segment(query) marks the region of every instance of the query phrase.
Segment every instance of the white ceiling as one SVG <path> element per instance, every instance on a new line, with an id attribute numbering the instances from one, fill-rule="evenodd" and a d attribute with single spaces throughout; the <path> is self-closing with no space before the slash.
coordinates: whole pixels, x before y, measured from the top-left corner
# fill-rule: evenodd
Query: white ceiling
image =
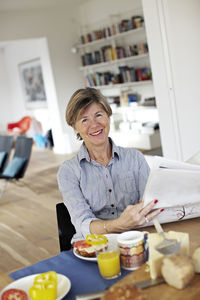
<path id="1" fill-rule="evenodd" d="M 63 6 L 67 6 L 78 5 L 84 2 L 90 1 L 88 0 L 0 0 L 0 11 L 8 11 L 25 10 L 38 9 L 43 8 Z"/>

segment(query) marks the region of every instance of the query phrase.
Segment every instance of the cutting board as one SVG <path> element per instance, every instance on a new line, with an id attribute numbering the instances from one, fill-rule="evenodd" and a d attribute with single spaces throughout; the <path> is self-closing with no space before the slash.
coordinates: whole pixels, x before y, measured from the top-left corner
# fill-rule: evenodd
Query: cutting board
<path id="1" fill-rule="evenodd" d="M 200 274 L 196 274 L 189 286 L 181 290 L 176 289 L 172 287 L 165 283 L 144 289 L 142 292 L 147 295 L 147 300 L 185 300 L 183 299 L 192 300 L 200 300 Z M 142 265 L 138 270 L 132 272 L 128 275 L 116 283 L 115 285 L 134 284 L 134 283 L 150 279 L 150 277 L 149 272 L 146 272 L 146 265 Z"/>

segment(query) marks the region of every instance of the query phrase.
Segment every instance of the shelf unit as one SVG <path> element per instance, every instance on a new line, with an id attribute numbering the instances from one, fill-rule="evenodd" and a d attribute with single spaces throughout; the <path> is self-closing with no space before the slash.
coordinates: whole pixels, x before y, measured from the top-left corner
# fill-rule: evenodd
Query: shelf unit
<path id="1" fill-rule="evenodd" d="M 120 123 L 126 122 L 131 113 L 130 124 L 134 121 L 132 116 L 137 115 L 136 119 L 139 114 L 144 114 L 144 122 L 149 120 L 147 115 L 154 115 L 157 123 L 157 107 L 148 107 L 139 105 L 134 107 L 125 106 L 119 107 L 113 106 L 113 115 L 111 119 L 111 135 L 115 142 L 118 144 L 130 147 L 136 147 L 150 150 L 158 147 L 161 145 L 159 135 L 159 130 L 155 130 L 155 134 L 140 134 L 130 128 L 125 132 L 116 127 L 115 121 Z M 94 51 L 102 51 L 102 48 L 106 46 L 116 50 L 116 47 L 124 47 L 124 49 L 132 45 L 137 45 L 139 50 L 140 43 L 147 44 L 146 33 L 144 24 L 141 25 L 143 26 L 119 33 L 104 38 L 77 45 L 81 57 L 87 53 L 94 55 Z M 80 67 L 80 71 L 83 72 L 84 77 L 93 76 L 98 73 L 109 72 L 114 74 L 119 73 L 119 66 L 123 71 L 123 66 L 127 67 L 127 71 L 130 68 L 137 69 L 150 68 L 149 52 L 144 48 L 144 52 L 140 51 L 136 54 L 125 57 L 119 58 L 114 54 L 114 60 L 111 54 L 110 59 L 111 60 L 95 63 L 95 59 L 92 63 Z M 97 85 L 95 84 L 89 84 L 89 86 L 97 88 L 107 97 L 114 97 L 118 96 L 122 99 L 124 97 L 122 93 L 135 93 L 141 95 L 141 103 L 143 102 L 145 97 L 154 97 L 153 83 L 151 78 L 144 78 L 147 80 L 139 80 L 120 82 L 110 82 L 106 84 Z M 91 83 L 91 81 L 85 79 L 85 84 Z M 127 140 L 129 135 L 129 143 Z M 130 79 L 130 76 L 125 77 Z M 95 82 L 94 83 L 99 82 L 99 80 Z M 121 104 L 124 101 L 120 101 Z"/>
<path id="2" fill-rule="evenodd" d="M 134 87 L 137 81 L 141 81 L 142 77 L 146 76 L 146 79 L 151 79 L 150 69 L 145 69 L 149 67 L 149 58 L 146 40 L 145 27 L 141 25 L 141 27 L 119 33 L 83 44 L 77 46 L 81 53 L 82 63 L 83 64 L 80 68 L 88 82 L 87 85 L 92 86 L 96 86 L 104 89 L 107 84 L 109 88 L 113 85 L 122 83 L 123 88 L 127 83 L 132 82 Z M 137 73 L 139 68 L 143 70 L 143 74 L 139 77 Z M 98 63 L 94 53 L 97 52 L 98 58 Z M 127 42 L 127 37 L 128 39 L 128 45 Z M 144 74 L 146 70 L 148 71 Z"/>
<path id="3" fill-rule="evenodd" d="M 150 54 L 146 53 L 144 54 L 143 54 L 132 56 L 127 57 L 119 59 L 117 59 L 106 62 L 99 63 L 85 66 L 80 67 L 81 72 L 82 71 L 86 70 L 90 70 L 103 67 L 114 65 L 119 65 L 123 63 L 125 63 L 131 61 L 136 61 L 141 59 L 148 58 Z"/>
<path id="4" fill-rule="evenodd" d="M 101 90 L 116 89 L 121 89 L 131 87 L 140 87 L 145 86 L 149 84 L 150 85 L 152 85 L 152 80 L 147 80 L 143 81 L 129 82 L 128 82 L 116 84 L 103 85 L 99 86 L 95 86 L 96 88 L 100 88 Z"/>
<path id="5" fill-rule="evenodd" d="M 143 32 L 145 32 L 145 28 L 144 27 L 140 27 L 138 28 L 126 31 L 121 33 L 117 33 L 111 36 L 104 38 L 99 39 L 94 41 L 83 44 L 76 45 L 78 46 L 76 47 L 80 49 L 84 48 L 94 46 L 98 44 L 101 44 L 105 42 L 115 40 L 119 38 L 125 37 L 129 35 L 135 34 Z"/>

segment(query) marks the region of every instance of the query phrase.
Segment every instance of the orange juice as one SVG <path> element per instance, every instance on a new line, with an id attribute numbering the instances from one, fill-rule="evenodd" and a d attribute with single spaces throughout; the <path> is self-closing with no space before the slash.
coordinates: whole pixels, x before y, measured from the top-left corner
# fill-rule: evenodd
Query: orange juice
<path id="1" fill-rule="evenodd" d="M 108 279 L 110 278 L 114 278 L 120 275 L 120 262 L 119 255 L 117 252 L 113 251 L 112 252 L 106 251 L 108 252 L 103 252 L 98 255 L 97 260 L 99 269 L 101 276 Z"/>

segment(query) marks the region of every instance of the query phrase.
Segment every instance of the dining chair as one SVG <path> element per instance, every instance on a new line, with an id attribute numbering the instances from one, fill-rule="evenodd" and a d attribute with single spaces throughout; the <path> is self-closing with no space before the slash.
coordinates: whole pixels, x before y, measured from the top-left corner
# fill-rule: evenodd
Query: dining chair
<path id="1" fill-rule="evenodd" d="M 2 173 L 6 166 L 9 160 L 9 157 L 12 149 L 13 143 L 13 136 L 0 135 L 0 174 Z"/>
<path id="2" fill-rule="evenodd" d="M 15 182 L 24 177 L 26 170 L 28 166 L 31 154 L 33 140 L 34 139 L 21 136 L 18 136 L 16 140 L 15 148 L 13 157 L 11 161 L 9 162 L 0 175 L 0 179 L 4 179 L 4 185 L 1 191 L 0 192 L 0 199 L 1 197 L 5 191 L 6 187 L 9 182 Z"/>
<path id="3" fill-rule="evenodd" d="M 23 134 L 27 132 L 30 128 L 32 120 L 32 117 L 28 116 L 26 116 L 24 117 L 17 122 L 13 123 L 8 123 L 7 126 L 7 134 L 12 135 L 19 134 Z"/>
<path id="4" fill-rule="evenodd" d="M 61 252 L 64 251 L 72 249 L 71 240 L 73 236 L 76 232 L 74 225 L 72 224 L 70 215 L 67 208 L 64 203 L 57 203 L 56 206 L 57 222 L 58 228 L 59 241 L 60 249 Z"/>

